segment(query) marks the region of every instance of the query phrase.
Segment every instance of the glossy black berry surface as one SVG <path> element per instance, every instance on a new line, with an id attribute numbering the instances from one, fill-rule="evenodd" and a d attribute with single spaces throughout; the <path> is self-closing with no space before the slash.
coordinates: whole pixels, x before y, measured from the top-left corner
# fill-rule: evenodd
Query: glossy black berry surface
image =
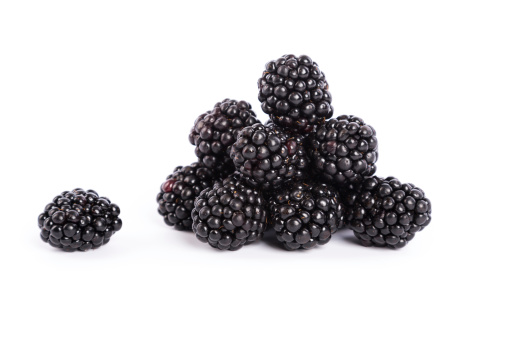
<path id="1" fill-rule="evenodd" d="M 258 97 L 263 111 L 268 114 L 274 123 L 282 127 L 305 134 L 311 131 L 313 126 L 321 124 L 333 115 L 332 98 L 328 90 L 329 87 L 324 74 L 310 57 L 303 55 L 297 57 L 289 53 L 278 59 L 267 63 L 262 76 L 258 81 L 259 93 Z"/>
<path id="2" fill-rule="evenodd" d="M 376 133 L 375 129 L 367 124 L 360 118 L 350 115 L 343 115 L 333 119 L 328 120 L 308 136 L 307 143 L 307 150 L 310 161 L 310 165 L 315 175 L 321 175 L 324 180 L 331 182 L 340 186 L 346 186 L 347 184 L 360 182 L 364 177 L 373 175 L 376 171 L 376 163 L 378 156 L 378 149 Z"/>
<path id="3" fill-rule="evenodd" d="M 238 174 L 234 174 L 218 182 L 211 188 L 205 189 L 196 200 L 194 209 L 192 213 L 193 221 L 193 230 L 199 240 L 221 250 L 239 250 L 243 245 L 257 240 L 261 238 L 266 228 L 267 214 L 267 204 L 262 195 L 259 191 L 242 183 Z"/>
<path id="4" fill-rule="evenodd" d="M 38 221 L 38 225 L 41 231 L 40 235 L 42 240 L 48 243 L 52 246 L 67 251 L 85 251 L 91 248 L 97 248 L 109 242 L 113 234 L 121 229 L 122 225 L 122 221 L 119 217 L 120 209 L 117 205 L 112 203 L 107 197 L 101 197 L 93 190 L 75 189 L 71 191 L 65 191 L 55 197 L 52 202 L 46 206 L 44 212 L 39 215 Z"/>
<path id="5" fill-rule="evenodd" d="M 304 145 L 304 136 L 288 132 L 273 124 L 264 125 L 259 123 L 249 127 L 244 128 L 239 134 L 237 141 L 233 145 L 231 151 L 231 157 L 237 169 L 246 183 L 253 187 L 257 187 L 263 190 L 273 190 L 293 180 L 298 180 L 305 177 L 308 166 L 308 159 L 305 152 Z"/>
<path id="6" fill-rule="evenodd" d="M 170 226 L 174 226 L 178 230 L 192 230 L 192 222 L 191 213 L 194 206 L 195 198 L 206 188 L 212 187 L 214 181 L 220 177 L 214 171 L 208 168 L 201 162 L 197 162 L 187 166 L 180 166 L 176 167 L 173 173 L 169 175 L 161 186 L 160 191 L 157 195 L 158 211 L 161 216 L 163 216 L 165 223 Z"/>
<path id="7" fill-rule="evenodd" d="M 295 182 L 279 190 L 270 198 L 269 203 L 270 212 L 269 223 L 275 230 L 277 239 L 289 250 L 304 249 L 310 249 L 318 245 L 323 245 L 329 242 L 332 234 L 338 229 L 343 227 L 345 211 L 339 195 L 331 186 L 313 181 Z"/>
<path id="8" fill-rule="evenodd" d="M 431 203 L 422 190 L 412 184 L 402 184 L 398 179 L 391 177 L 384 179 L 375 176 L 366 179 L 357 187 L 355 193 L 350 193 L 348 204 L 352 206 L 348 218 L 350 222 L 349 226 L 364 246 L 386 246 L 394 249 L 403 247 L 414 238 L 416 233 L 423 230 L 431 221 Z"/>
<path id="9" fill-rule="evenodd" d="M 232 144 L 236 141 L 237 135 L 241 129 L 259 122 L 251 108 L 250 104 L 244 101 L 238 101 L 226 99 L 221 102 L 216 103 L 213 109 L 199 116 L 196 121 L 190 132 L 189 139 L 190 143 L 195 146 L 195 153 L 200 160 L 207 167 L 221 173 L 225 172 L 229 174 L 234 173 L 234 167 L 230 155 L 230 151 Z"/>

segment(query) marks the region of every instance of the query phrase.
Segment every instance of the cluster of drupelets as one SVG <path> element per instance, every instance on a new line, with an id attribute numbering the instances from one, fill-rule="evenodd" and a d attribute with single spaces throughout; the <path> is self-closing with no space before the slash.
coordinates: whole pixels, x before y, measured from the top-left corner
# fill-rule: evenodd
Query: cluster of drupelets
<path id="1" fill-rule="evenodd" d="M 192 230 L 198 239 L 221 250 L 236 250 L 247 244 L 261 239 L 264 232 L 273 229 L 280 244 L 288 250 L 307 249 L 328 243 L 333 233 L 342 228 L 351 229 L 362 245 L 396 248 L 403 247 L 431 222 L 431 204 L 422 190 L 411 184 L 405 184 L 392 177 L 382 178 L 375 176 L 378 151 L 375 129 L 356 116 L 344 115 L 333 118 L 332 97 L 324 74 L 309 56 L 286 55 L 269 63 L 258 82 L 259 94 L 262 110 L 270 117 L 264 125 L 258 120 L 249 103 L 227 99 L 216 104 L 213 109 L 199 116 L 191 130 L 189 139 L 199 160 L 189 165 L 177 167 L 163 183 L 157 196 L 158 210 L 167 224 L 182 230 Z"/>
<path id="2" fill-rule="evenodd" d="M 107 197 L 101 196 L 93 190 L 85 190 L 78 188 L 71 191 L 65 191 L 53 198 L 52 202 L 46 205 L 45 210 L 38 216 L 38 224 L 40 231 L 40 238 L 53 247 L 61 249 L 66 252 L 81 251 L 85 251 L 98 248 L 108 243 L 113 235 L 122 228 L 122 220 L 119 218 L 120 210 L 119 206 L 111 202 Z"/>

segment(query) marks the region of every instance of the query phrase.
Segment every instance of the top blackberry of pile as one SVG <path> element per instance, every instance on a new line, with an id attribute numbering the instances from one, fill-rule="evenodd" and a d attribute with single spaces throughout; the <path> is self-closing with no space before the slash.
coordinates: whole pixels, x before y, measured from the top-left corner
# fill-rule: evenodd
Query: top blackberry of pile
<path id="1" fill-rule="evenodd" d="M 303 55 L 297 57 L 289 53 L 274 61 L 268 62 L 262 76 L 258 81 L 259 93 L 258 97 L 263 111 L 268 114 L 274 123 L 282 127 L 305 134 L 311 132 L 314 126 L 322 124 L 325 120 L 333 116 L 332 97 L 328 90 L 328 84 L 324 74 L 310 57 Z"/>

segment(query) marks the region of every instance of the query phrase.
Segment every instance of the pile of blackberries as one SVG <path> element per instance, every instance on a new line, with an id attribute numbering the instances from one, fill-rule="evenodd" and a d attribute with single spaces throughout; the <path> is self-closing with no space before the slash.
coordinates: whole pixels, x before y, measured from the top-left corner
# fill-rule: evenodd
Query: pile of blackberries
<path id="1" fill-rule="evenodd" d="M 194 145 L 198 161 L 188 166 L 179 166 L 167 177 L 157 196 L 158 210 L 166 223 L 182 230 L 192 230 L 199 240 L 219 249 L 235 250 L 262 237 L 266 229 L 273 229 L 280 244 L 289 250 L 308 249 L 328 243 L 333 233 L 342 228 L 350 228 L 363 245 L 401 248 L 431 222 L 431 204 L 422 190 L 411 184 L 405 184 L 392 177 L 382 178 L 375 176 L 378 147 L 375 129 L 360 118 L 352 115 L 343 115 L 333 118 L 332 98 L 325 75 L 309 56 L 286 55 L 268 63 L 258 83 L 259 92 L 258 96 L 263 111 L 270 117 L 264 125 L 258 120 L 249 102 L 226 99 L 216 104 L 214 108 L 198 117 L 189 135 L 190 144 Z"/>

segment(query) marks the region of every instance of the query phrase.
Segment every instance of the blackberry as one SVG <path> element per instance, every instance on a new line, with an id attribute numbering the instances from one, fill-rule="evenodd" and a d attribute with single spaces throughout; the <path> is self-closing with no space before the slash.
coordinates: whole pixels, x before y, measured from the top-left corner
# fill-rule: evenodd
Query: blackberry
<path id="1" fill-rule="evenodd" d="M 322 183 L 309 181 L 307 182 L 295 182 L 276 192 L 269 201 L 270 211 L 270 223 L 274 228 L 278 240 L 283 243 L 285 248 L 289 250 L 304 249 L 314 248 L 317 244 L 322 245 L 328 243 L 333 233 L 344 225 L 344 206 L 338 193 L 332 187 Z"/>
<path id="2" fill-rule="evenodd" d="M 272 190 L 292 180 L 305 178 L 308 161 L 304 148 L 304 140 L 303 136 L 296 134 L 292 134 L 273 124 L 264 125 L 259 123 L 245 128 L 240 132 L 237 140 L 232 147 L 231 152 L 231 156 L 237 169 L 241 174 L 243 179 L 252 187 L 258 187 L 264 190 Z"/>
<path id="3" fill-rule="evenodd" d="M 431 222 L 431 202 L 425 196 L 423 190 L 411 184 L 403 184 L 397 179 L 391 176 L 384 179 L 377 177 L 371 177 L 364 180 L 349 200 L 352 206 L 350 227 L 364 246 L 386 246 L 392 248 L 400 248 L 405 246 L 409 241 L 413 239 L 416 233 L 424 229 Z"/>
<path id="4" fill-rule="evenodd" d="M 192 222 L 191 213 L 194 206 L 194 200 L 203 190 L 212 186 L 214 180 L 218 178 L 211 169 L 205 167 L 203 163 L 199 162 L 195 162 L 188 166 L 180 166 L 176 167 L 173 173 L 169 175 L 164 183 L 160 186 L 160 191 L 157 195 L 158 209 L 159 214 L 163 216 L 165 223 L 170 226 L 174 226 L 178 230 L 192 230 Z"/>
<path id="5" fill-rule="evenodd" d="M 65 251 L 85 251 L 91 248 L 97 248 L 109 242 L 112 235 L 121 229 L 122 225 L 122 221 L 119 217 L 120 209 L 117 205 L 112 203 L 107 197 L 100 197 L 94 190 L 75 189 L 71 191 L 65 191 L 55 197 L 52 202 L 46 206 L 44 212 L 39 215 L 38 224 L 41 231 L 40 235 L 42 240 L 54 247 L 62 249 Z"/>
<path id="6" fill-rule="evenodd" d="M 373 175 L 376 171 L 376 163 L 378 156 L 376 132 L 374 128 L 364 123 L 363 119 L 350 115 L 343 115 L 334 119 L 330 119 L 308 136 L 307 149 L 310 160 L 310 165 L 314 173 L 322 176 L 324 180 L 335 183 L 339 186 L 344 186 L 350 183 L 359 183 L 364 177 Z"/>
<path id="7" fill-rule="evenodd" d="M 229 156 L 231 147 L 237 137 L 238 132 L 243 128 L 260 122 L 256 119 L 256 115 L 251 109 L 251 105 L 244 101 L 238 101 L 226 99 L 221 102 L 216 103 L 212 110 L 200 115 L 195 122 L 190 132 L 189 139 L 190 143 L 195 146 L 195 152 L 198 158 L 203 162 L 205 166 L 218 172 L 225 172 L 229 174 L 234 171 L 234 166 Z"/>
<path id="8" fill-rule="evenodd" d="M 221 250 L 238 250 L 245 244 L 255 241 L 261 238 L 266 228 L 267 210 L 267 204 L 259 191 L 243 184 L 238 174 L 234 174 L 216 183 L 214 187 L 205 189 L 196 200 L 195 208 L 192 212 L 193 224 L 193 230 L 199 240 Z"/>
<path id="9" fill-rule="evenodd" d="M 259 93 L 258 97 L 263 111 L 268 114 L 275 124 L 302 133 L 309 133 L 315 125 L 322 124 L 327 118 L 331 118 L 333 114 L 333 109 L 331 105 L 332 97 L 328 90 L 328 84 L 324 74 L 310 57 L 303 55 L 298 57 L 290 54 L 267 63 L 263 75 L 258 81 Z"/>

